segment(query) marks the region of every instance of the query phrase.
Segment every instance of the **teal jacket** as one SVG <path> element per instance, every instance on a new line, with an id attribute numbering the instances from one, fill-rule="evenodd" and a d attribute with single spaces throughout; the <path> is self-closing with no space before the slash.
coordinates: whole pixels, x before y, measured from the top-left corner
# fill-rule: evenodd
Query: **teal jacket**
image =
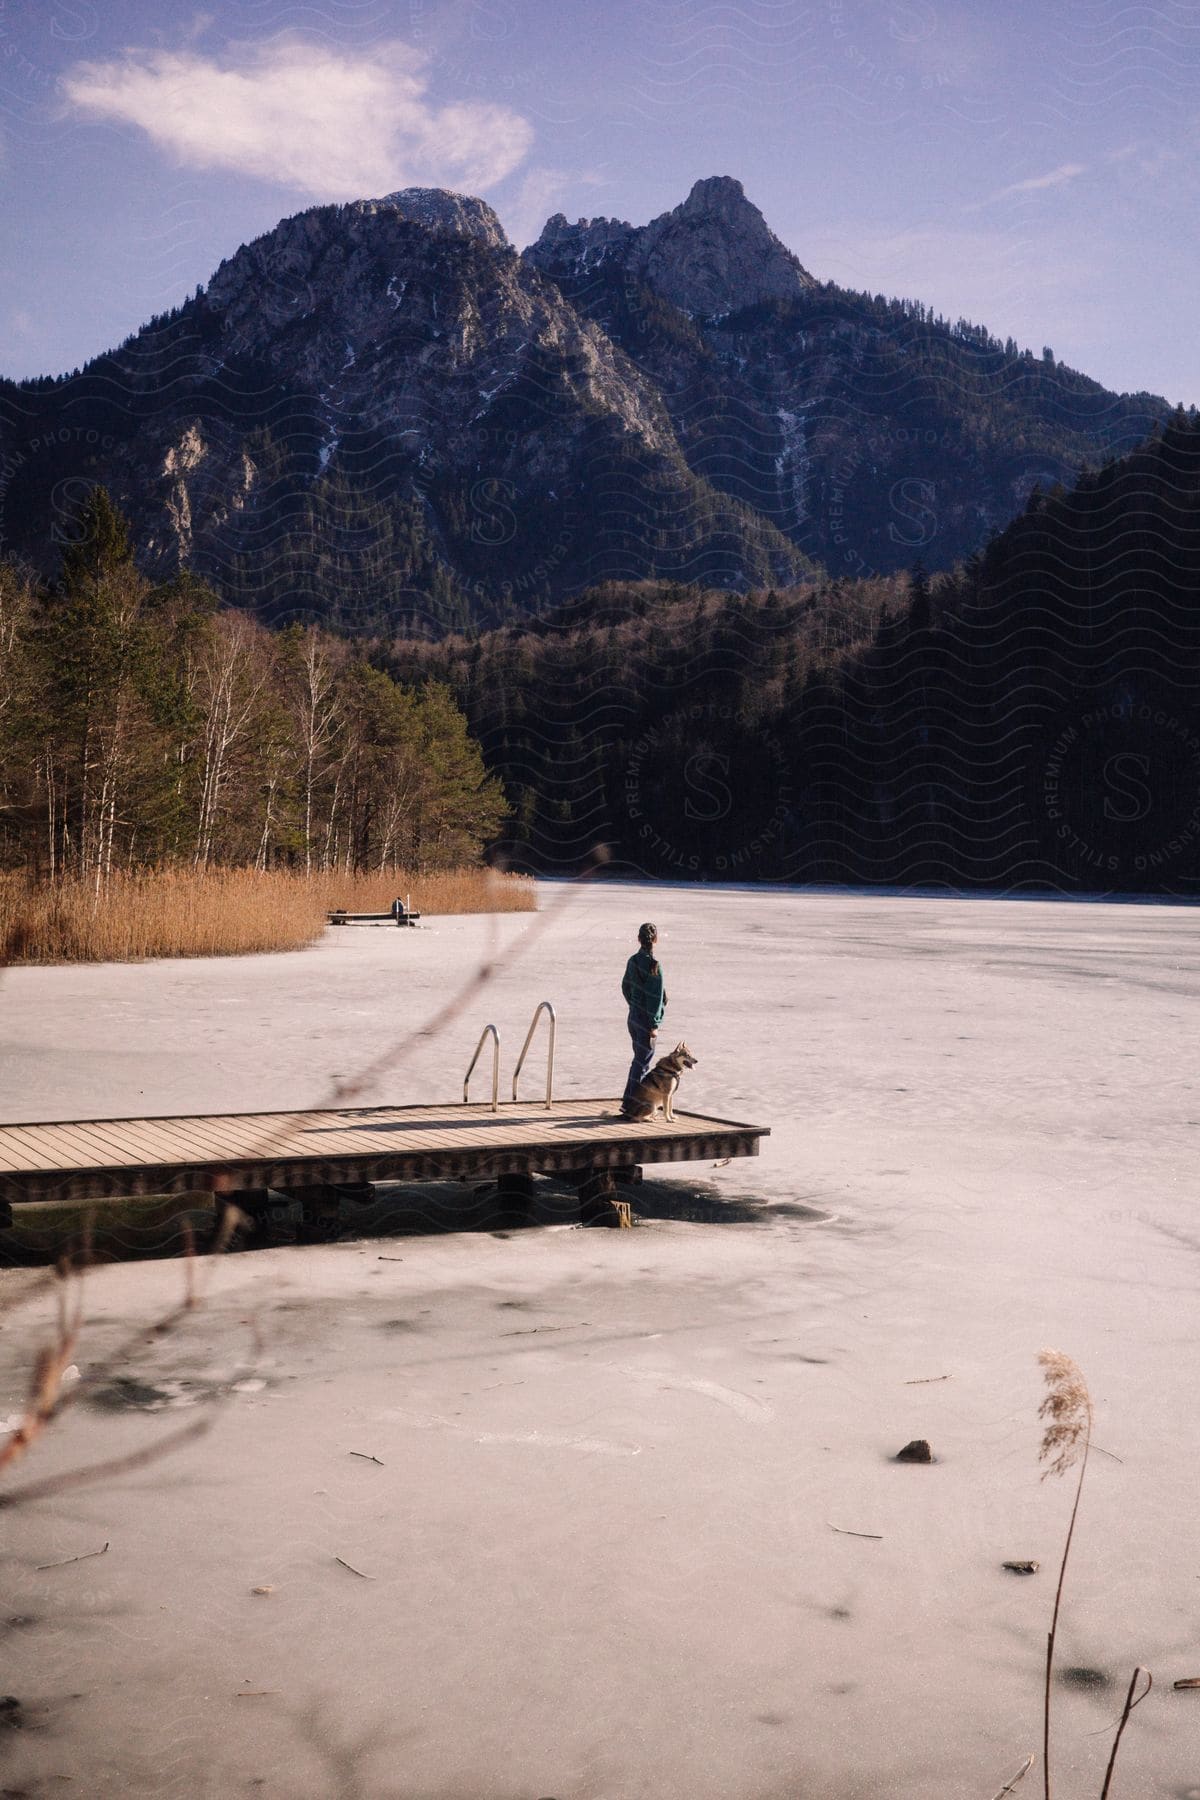
<path id="1" fill-rule="evenodd" d="M 657 975 L 650 973 L 654 960 L 645 949 L 640 950 L 628 959 L 622 984 L 622 993 L 631 1011 L 648 1018 L 656 1029 L 662 1022 L 667 1002 L 662 966 L 659 962 Z"/>

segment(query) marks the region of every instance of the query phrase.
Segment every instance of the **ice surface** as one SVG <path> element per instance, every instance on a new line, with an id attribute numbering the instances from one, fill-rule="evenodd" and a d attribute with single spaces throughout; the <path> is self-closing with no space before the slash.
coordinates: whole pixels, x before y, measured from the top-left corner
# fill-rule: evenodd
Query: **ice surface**
<path id="1" fill-rule="evenodd" d="M 1198 1667 L 1196 1481 L 1198 990 L 1195 914 L 1186 909 L 631 887 L 545 888 L 552 916 L 433 920 L 421 932 L 334 931 L 309 953 L 225 961 L 12 971 L 3 978 L 0 1102 L 5 1120 L 319 1104 L 332 1080 L 422 1027 L 482 956 L 514 951 L 450 1030 L 401 1058 L 364 1101 L 453 1096 L 484 1021 L 501 1026 L 506 1080 L 537 999 L 557 1003 L 559 1092 L 616 1095 L 629 1061 L 618 984 L 639 921 L 654 918 L 671 1001 L 661 1041 L 685 1037 L 700 1060 L 679 1103 L 772 1126 L 761 1159 L 672 1174 L 776 1205 L 764 1224 L 653 1222 L 632 1233 L 549 1230 L 372 1241 L 243 1255 L 222 1263 L 210 1303 L 132 1371 L 148 1383 L 267 1384 L 231 1394 L 209 1438 L 139 1472 L 5 1515 L 9 1614 L 5 1682 L 47 1729 L 7 1733 L 5 1785 L 47 1791 L 67 1776 L 88 1793 L 427 1796 L 432 1800 L 988 1800 L 1040 1743 L 1040 1667 L 1070 1486 L 1039 1481 L 1036 1350 L 1053 1344 L 1081 1362 L 1097 1403 L 1096 1441 L 1063 1604 L 1061 1663 L 1104 1670 L 1111 1685 L 1056 1698 L 1057 1793 L 1098 1794 L 1113 1721 L 1135 1661 L 1153 1669 L 1157 1687 L 1127 1729 L 1115 1791 L 1134 1800 L 1180 1795 L 1200 1782 L 1195 1696 L 1170 1690 Z M 179 1292 L 178 1262 L 103 1268 L 90 1276 L 81 1370 Z M 166 1420 L 78 1407 L 26 1461 L 28 1477 L 150 1442 Z M 19 1411 L 46 1299 L 3 1315 L 0 1417 Z M 931 1440 L 932 1466 L 896 1466 L 891 1456 L 915 1436 Z M 109 1540 L 104 1559 L 35 1572 Z M 1000 1564 L 1029 1557 L 1042 1571 L 1022 1580 Z"/>

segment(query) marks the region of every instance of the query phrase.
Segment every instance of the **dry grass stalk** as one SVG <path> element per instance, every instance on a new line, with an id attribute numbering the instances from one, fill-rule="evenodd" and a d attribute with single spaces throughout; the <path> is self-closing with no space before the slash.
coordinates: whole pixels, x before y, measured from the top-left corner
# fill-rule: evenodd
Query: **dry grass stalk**
<path id="1" fill-rule="evenodd" d="M 426 915 L 536 910 L 535 887 L 529 878 L 474 867 L 424 874 L 393 870 L 368 875 L 319 873 L 311 876 L 284 871 L 170 869 L 113 875 L 100 892 L 88 881 L 37 885 L 21 874 L 0 874 L 0 941 L 6 962 L 136 961 L 156 958 L 260 953 L 302 948 L 323 932 L 329 910 L 387 911 L 396 897 L 411 894 L 414 908 Z"/>
<path id="2" fill-rule="evenodd" d="M 1101 1793 L 1100 1800 L 1108 1800 L 1122 1735 L 1132 1711 L 1148 1696 L 1153 1684 L 1153 1677 L 1149 1671 L 1136 1666 L 1132 1676 L 1121 1717 L 1115 1736 Z M 1147 1682 L 1142 1693 L 1135 1698 L 1135 1693 L 1139 1678 L 1144 1674 Z"/>
<path id="3" fill-rule="evenodd" d="M 1026 1761 L 1013 1777 L 1005 1784 L 993 1798 L 993 1800 L 1005 1800 L 1005 1797 L 1013 1793 L 1020 1782 L 1033 1766 L 1035 1760 L 1035 1756 L 1032 1752 Z"/>
<path id="4" fill-rule="evenodd" d="M 1047 1463 L 1042 1479 L 1050 1475 L 1062 1476 L 1078 1464 L 1079 1474 L 1059 1571 L 1050 1629 L 1048 1634 L 1044 1695 L 1043 1739 L 1044 1800 L 1052 1800 L 1049 1749 L 1052 1677 L 1056 1632 L 1067 1565 L 1080 1501 L 1093 1426 L 1093 1410 L 1090 1394 L 1082 1372 L 1070 1357 L 1056 1350 L 1042 1350 L 1038 1356 L 1047 1391 L 1037 1413 L 1046 1423 L 1038 1460 Z"/>
<path id="5" fill-rule="evenodd" d="M 57 1560 L 48 1564 L 35 1566 L 35 1572 L 45 1572 L 72 1565 L 84 1560 L 88 1560 L 107 1554 L 110 1548 L 110 1542 L 106 1541 L 100 1549 Z"/>

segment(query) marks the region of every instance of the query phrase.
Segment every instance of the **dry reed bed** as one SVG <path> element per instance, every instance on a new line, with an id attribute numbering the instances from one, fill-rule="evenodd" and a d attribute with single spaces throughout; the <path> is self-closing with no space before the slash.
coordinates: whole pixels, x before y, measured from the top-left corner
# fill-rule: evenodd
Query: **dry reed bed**
<path id="1" fill-rule="evenodd" d="M 328 910 L 386 911 L 396 897 L 411 895 L 412 906 L 424 915 L 536 910 L 533 881 L 477 867 L 422 874 L 394 871 L 372 874 L 265 872 L 247 869 L 207 871 L 164 870 L 114 875 L 98 894 L 92 883 L 71 882 L 37 886 L 18 874 L 0 875 L 0 943 L 9 962 L 54 963 L 247 954 L 303 948 L 322 933 Z"/>

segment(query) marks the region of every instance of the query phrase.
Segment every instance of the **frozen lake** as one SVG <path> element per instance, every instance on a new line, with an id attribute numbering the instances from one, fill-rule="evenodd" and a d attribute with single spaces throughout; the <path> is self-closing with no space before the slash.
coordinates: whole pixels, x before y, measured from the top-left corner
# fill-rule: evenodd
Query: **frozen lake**
<path id="1" fill-rule="evenodd" d="M 759 1224 L 652 1222 L 633 1234 L 556 1230 L 360 1242 L 242 1255 L 219 1266 L 210 1305 L 136 1371 L 176 1401 L 254 1366 L 207 1439 L 140 1473 L 6 1514 L 9 1631 L 5 1682 L 43 1729 L 0 1734 L 0 1779 L 21 1791 L 208 1795 L 384 1796 L 407 1800 L 989 1800 L 1040 1742 L 1040 1669 L 1071 1485 L 1039 1480 L 1036 1351 L 1052 1344 L 1082 1364 L 1096 1404 L 1096 1438 L 1060 1623 L 1060 1666 L 1096 1670 L 1107 1683 L 1056 1697 L 1057 1775 L 1064 1795 L 1099 1794 L 1113 1721 L 1135 1662 L 1157 1679 L 1126 1733 L 1114 1793 L 1144 1800 L 1200 1793 L 1200 1694 L 1172 1693 L 1172 1680 L 1199 1675 L 1200 1546 L 1195 1519 L 1200 983 L 1195 914 L 1180 908 L 604 886 L 542 891 L 547 915 L 434 920 L 421 932 L 334 930 L 309 953 L 224 961 L 10 971 L 0 987 L 0 1119 L 319 1105 L 334 1081 L 400 1045 L 360 1102 L 441 1100 L 455 1093 L 485 1020 L 504 1036 L 503 1090 L 536 1000 L 556 1002 L 561 1095 L 619 1094 L 629 1056 L 618 982 L 640 920 L 655 919 L 671 1002 L 659 1044 L 685 1037 L 699 1059 L 680 1104 L 772 1127 L 759 1160 L 674 1174 L 780 1207 Z M 178 1263 L 95 1271 L 81 1365 L 178 1293 Z M 28 1462 L 39 1473 L 144 1443 L 175 1419 L 81 1408 Z M 0 1417 L 23 1400 L 35 1303 L 5 1315 Z M 440 1036 L 419 1033 L 485 958 L 495 973 Z M 933 1467 L 895 1466 L 890 1456 L 916 1435 L 932 1440 Z M 109 1540 L 104 1560 L 38 1570 Z M 1001 1571 L 1017 1557 L 1043 1564 L 1028 1580 Z"/>

